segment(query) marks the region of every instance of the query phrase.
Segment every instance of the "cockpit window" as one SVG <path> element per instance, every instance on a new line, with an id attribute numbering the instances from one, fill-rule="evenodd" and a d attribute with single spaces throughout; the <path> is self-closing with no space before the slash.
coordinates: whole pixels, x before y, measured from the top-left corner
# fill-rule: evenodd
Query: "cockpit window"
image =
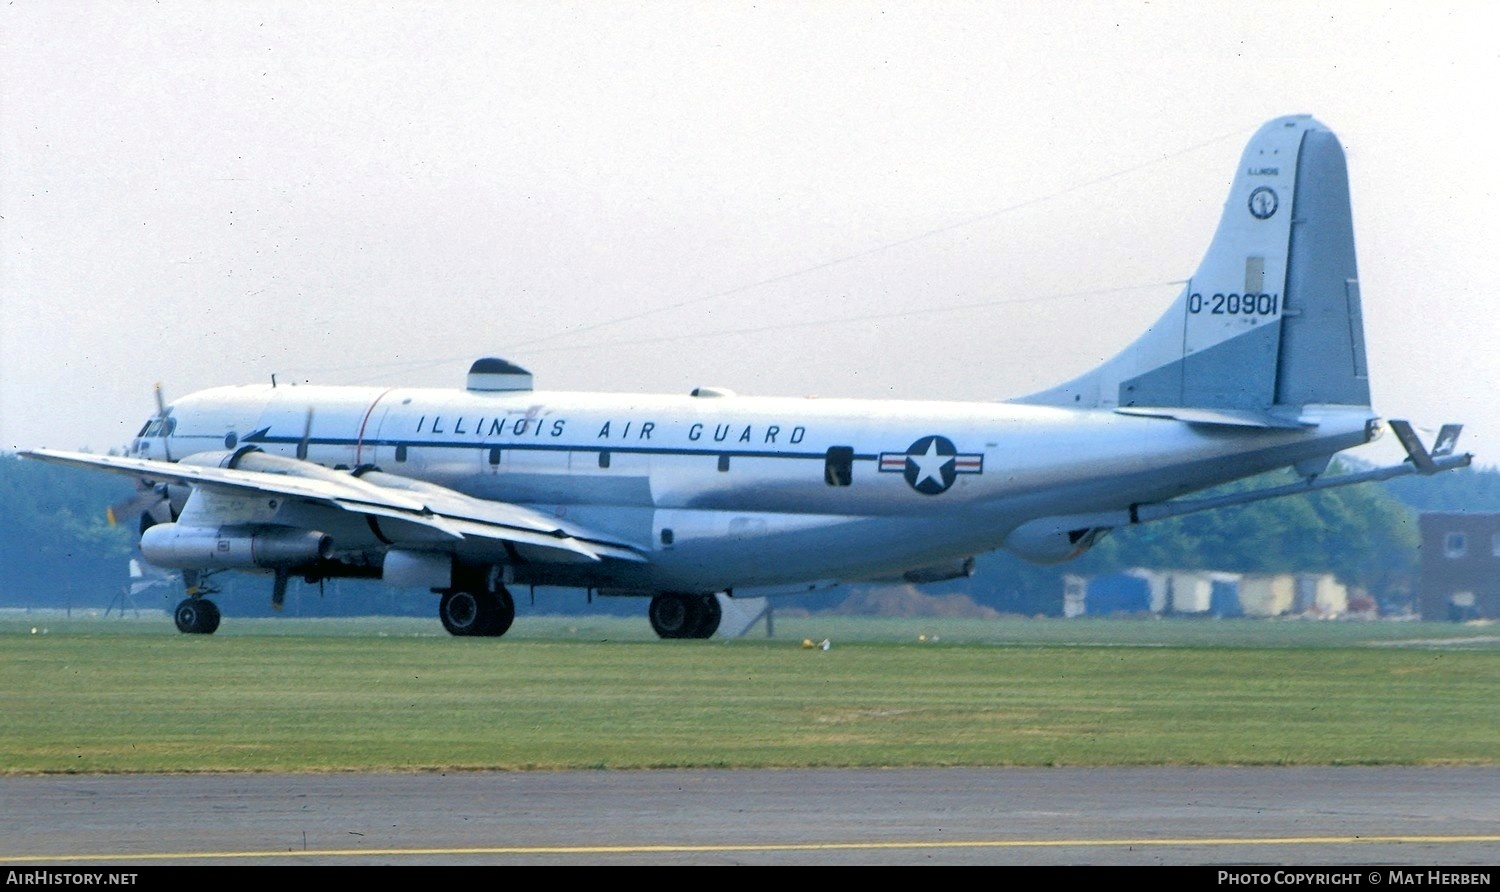
<path id="1" fill-rule="evenodd" d="M 149 419 L 142 427 L 136 436 L 141 437 L 146 436 L 148 430 L 151 424 Z"/>
<path id="2" fill-rule="evenodd" d="M 139 437 L 171 436 L 175 430 L 176 424 L 176 419 L 171 417 L 163 418 L 157 417 L 148 421 L 137 435 Z"/>

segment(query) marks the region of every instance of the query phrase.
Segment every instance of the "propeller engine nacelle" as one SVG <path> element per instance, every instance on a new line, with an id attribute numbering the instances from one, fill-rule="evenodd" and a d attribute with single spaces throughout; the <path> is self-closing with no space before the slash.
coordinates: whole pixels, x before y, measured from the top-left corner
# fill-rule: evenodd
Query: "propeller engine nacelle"
<path id="1" fill-rule="evenodd" d="M 141 552 L 148 562 L 159 567 L 186 569 L 295 569 L 315 564 L 330 557 L 332 550 L 332 537 L 320 532 L 279 526 L 184 527 L 176 522 L 153 525 L 143 533 L 140 542 Z"/>
<path id="2" fill-rule="evenodd" d="M 347 479 L 347 471 L 338 471 L 307 461 L 265 452 L 255 445 L 242 445 L 235 449 L 198 452 L 181 459 L 180 464 L 275 473 L 318 479 Z"/>

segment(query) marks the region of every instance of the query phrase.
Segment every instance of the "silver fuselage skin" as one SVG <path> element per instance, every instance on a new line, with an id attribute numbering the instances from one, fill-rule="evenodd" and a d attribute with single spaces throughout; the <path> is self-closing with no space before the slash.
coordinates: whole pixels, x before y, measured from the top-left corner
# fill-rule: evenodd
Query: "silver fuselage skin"
<path id="1" fill-rule="evenodd" d="M 1187 423 L 1173 419 L 1019 404 L 547 392 L 487 393 L 461 390 L 249 385 L 200 391 L 174 402 L 170 435 L 142 436 L 131 447 L 136 457 L 177 460 L 249 446 L 333 468 L 370 468 L 449 488 L 480 499 L 518 505 L 626 542 L 648 558 L 641 562 L 523 560 L 491 540 L 446 545 L 463 561 L 508 564 L 517 583 L 595 588 L 604 593 L 798 591 L 810 584 L 897 577 L 910 570 L 951 566 L 974 555 L 1006 547 L 1036 561 L 1062 560 L 1077 552 L 1065 538 L 1016 536 L 1016 530 L 1060 517 L 1059 528 L 1105 528 L 1128 522 L 1131 505 L 1161 501 L 1255 473 L 1319 459 L 1369 440 L 1375 419 L 1368 407 L 1304 406 L 1298 430 Z M 239 522 L 317 529 L 331 535 L 336 556 L 381 550 L 379 532 L 358 515 L 283 498 L 273 508 L 252 498 L 220 495 L 188 505 L 181 524 Z"/>

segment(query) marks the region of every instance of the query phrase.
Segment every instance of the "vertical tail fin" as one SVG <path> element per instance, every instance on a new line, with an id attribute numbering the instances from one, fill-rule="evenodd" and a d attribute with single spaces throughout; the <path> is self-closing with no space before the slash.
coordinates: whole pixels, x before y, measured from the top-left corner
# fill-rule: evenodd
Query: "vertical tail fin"
<path id="1" fill-rule="evenodd" d="M 1322 403 L 1367 406 L 1370 402 L 1347 175 L 1343 152 L 1336 135 L 1308 115 L 1280 117 L 1263 125 L 1246 146 L 1216 233 L 1196 273 L 1164 315 L 1129 347 L 1097 368 L 1063 385 L 1021 399 L 1017 402 L 1090 408 L 1187 408 L 1264 413 L 1276 408 Z"/>

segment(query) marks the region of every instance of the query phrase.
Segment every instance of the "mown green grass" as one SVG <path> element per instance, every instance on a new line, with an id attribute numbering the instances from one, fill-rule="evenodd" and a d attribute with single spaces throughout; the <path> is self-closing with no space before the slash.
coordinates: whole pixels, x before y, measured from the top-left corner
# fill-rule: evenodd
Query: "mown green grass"
<path id="1" fill-rule="evenodd" d="M 965 620 L 776 617 L 774 638 L 761 625 L 735 641 L 658 641 L 641 619 L 521 617 L 505 639 L 452 639 L 432 620 L 227 620 L 216 636 L 179 636 L 169 621 L 30 616 L 0 619 L 0 769 L 7 773 L 81 772 L 429 770 L 714 767 L 909 766 L 1485 764 L 1500 763 L 1500 637 L 1493 628 L 1433 624 L 1235 621 Z"/>

